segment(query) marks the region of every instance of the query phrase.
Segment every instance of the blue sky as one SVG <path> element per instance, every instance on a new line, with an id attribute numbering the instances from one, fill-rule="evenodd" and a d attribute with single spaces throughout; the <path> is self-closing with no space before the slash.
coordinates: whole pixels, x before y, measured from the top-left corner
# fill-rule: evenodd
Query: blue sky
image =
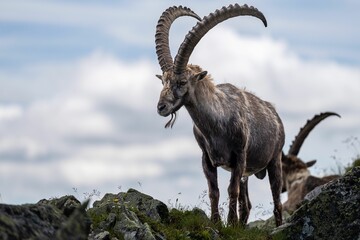
<path id="1" fill-rule="evenodd" d="M 203 17 L 216 9 L 234 2 L 228 1 L 84 1 L 64 1 L 14 0 L 0 2 L 0 202 L 11 203 L 35 202 L 43 198 L 74 194 L 82 201 L 84 193 L 96 189 L 102 194 L 135 187 L 166 202 L 178 198 L 184 204 L 193 206 L 199 204 L 198 196 L 207 188 L 201 167 L 201 153 L 192 135 L 192 121 L 185 110 L 180 110 L 178 119 L 172 131 L 162 128 L 167 120 L 157 115 L 156 106 L 162 84 L 154 75 L 160 73 L 154 45 L 155 26 L 160 15 L 167 7 L 174 5 L 188 6 Z M 312 172 L 320 176 L 325 169 L 337 168 L 333 156 L 344 165 L 358 152 L 342 141 L 352 136 L 359 137 L 360 79 L 360 32 L 357 26 L 360 22 L 358 1 L 341 1 L 333 1 L 247 1 L 263 12 L 268 21 L 267 29 L 256 19 L 248 17 L 235 18 L 221 24 L 209 32 L 195 49 L 190 62 L 198 64 L 211 73 L 217 83 L 230 82 L 239 87 L 244 87 L 274 104 L 283 120 L 287 135 L 284 150 L 286 151 L 294 136 L 310 117 L 324 111 L 335 111 L 342 115 L 342 119 L 328 118 L 310 134 L 300 153 L 303 159 L 319 159 Z M 267 182 L 251 178 L 250 196 L 254 206 L 262 206 L 252 211 L 252 219 L 259 218 L 262 208 L 271 211 L 269 186 Z M 173 57 L 188 30 L 195 24 L 194 19 L 182 17 L 173 24 L 170 40 Z M 229 174 L 219 169 L 222 201 L 226 201 L 226 191 Z"/>

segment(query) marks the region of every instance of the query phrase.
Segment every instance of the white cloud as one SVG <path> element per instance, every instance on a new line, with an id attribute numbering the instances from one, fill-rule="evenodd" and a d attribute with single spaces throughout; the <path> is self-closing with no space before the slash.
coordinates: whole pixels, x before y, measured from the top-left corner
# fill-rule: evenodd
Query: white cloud
<path id="1" fill-rule="evenodd" d="M 0 122 L 3 121 L 8 121 L 17 119 L 21 117 L 23 113 L 23 108 L 22 110 L 21 106 L 15 105 L 0 105 Z"/>
<path id="2" fill-rule="evenodd" d="M 107 145 L 87 146 L 74 153 L 69 159 L 64 159 L 61 164 L 60 168 L 63 174 L 68 181 L 75 186 L 84 185 L 90 186 L 95 184 L 99 184 L 107 182 L 114 182 L 123 180 L 147 178 L 148 177 L 158 177 L 166 171 L 163 162 L 174 161 L 183 158 L 192 157 L 197 154 L 199 150 L 193 143 L 193 139 L 180 139 L 167 139 L 162 142 L 149 143 L 145 144 L 137 144 L 118 146 L 120 145 Z"/>
<path id="3" fill-rule="evenodd" d="M 111 118 L 96 107 L 92 100 L 81 96 L 64 95 L 60 94 L 52 98 L 39 100 L 29 103 L 29 106 L 24 107 L 21 115 L 11 121 L 2 121 L 0 128 L 1 139 L 0 142 L 0 153 L 17 156 L 22 153 L 25 158 L 34 160 L 41 156 L 56 154 L 65 154 L 73 149 L 76 149 L 76 144 L 70 141 L 72 139 L 105 137 L 111 135 L 114 131 L 114 126 Z"/>
<path id="4" fill-rule="evenodd" d="M 122 145 L 124 146 L 106 144 L 94 145 L 78 146 L 78 150 L 74 148 L 70 156 L 50 161 L 33 162 L 17 162 L 9 161 L 3 162 L 0 174 L 4 179 L 9 178 L 15 173 L 16 177 L 29 178 L 35 180 L 42 181 L 46 179 L 52 179 L 52 181 L 62 181 L 71 186 L 92 186 L 104 184 L 108 182 L 118 182 L 131 179 L 136 180 L 151 177 L 159 177 L 166 171 L 164 163 L 169 162 L 175 162 L 180 158 L 192 158 L 200 153 L 198 147 L 194 144 L 193 139 L 181 138 L 167 139 L 161 142 L 157 142 L 150 144 L 146 144 Z M 34 146 L 31 141 L 23 141 L 17 142 L 17 146 L 23 144 L 28 148 L 30 154 L 37 151 L 38 146 Z M 12 147 L 10 143 L 2 141 L 0 144 L 1 149 Z"/>
<path id="5" fill-rule="evenodd" d="M 27 181 L 52 182 L 58 180 L 59 176 L 59 169 L 58 163 L 54 162 L 44 162 L 41 164 L 36 164 L 33 162 L 21 163 L 9 161 L 2 163 L 2 166 L 0 170 L 0 174 L 4 180 L 12 178 L 17 182 L 20 180 L 25 185 Z"/>
<path id="6" fill-rule="evenodd" d="M 40 97 L 34 95 L 25 106 L 15 105 L 0 105 L 0 133 L 2 137 L 2 151 L 18 150 L 22 149 L 31 158 L 53 151 L 57 152 L 65 149 L 72 150 L 72 143 L 66 143 L 71 138 L 116 138 L 116 134 L 130 134 L 131 129 L 123 129 L 116 120 L 112 118 L 108 110 L 103 109 L 103 104 L 119 105 L 131 110 L 147 112 L 154 111 L 161 85 L 154 75 L 154 66 L 146 60 L 135 63 L 125 63 L 109 54 L 98 51 L 80 61 L 71 63 L 72 67 L 66 68 L 67 71 L 62 71 L 65 65 L 60 65 L 60 69 L 56 69 L 56 64 L 45 63 L 42 68 L 37 64 L 31 71 L 31 78 L 39 82 L 47 82 L 52 79 L 54 71 L 61 73 L 56 76 L 56 82 L 60 79 L 65 79 L 61 87 L 50 95 L 46 93 Z M 16 72 L 17 78 L 27 78 L 29 71 L 25 70 L 22 77 L 21 72 Z M 119 133 L 118 128 L 124 132 Z M 45 87 L 42 91 L 48 91 Z"/>
<path id="7" fill-rule="evenodd" d="M 82 94 L 88 96 L 92 99 L 99 101 L 109 101 L 120 104 L 129 108 L 136 108 L 136 110 L 145 110 L 150 107 L 154 108 L 153 104 L 157 99 L 161 84 L 160 83 L 155 76 L 155 71 L 156 67 L 149 61 L 143 60 L 131 63 L 126 63 L 122 60 L 100 51 L 97 51 L 89 57 L 83 60 L 80 65 L 77 90 Z"/>
<path id="8" fill-rule="evenodd" d="M 33 138 L 25 137 L 3 136 L 3 139 L 0 139 L 0 154 L 21 154 L 23 153 L 27 158 L 32 159 L 36 158 L 40 155 L 45 153 L 44 151 L 45 149 L 42 144 L 41 144 L 34 139 Z"/>
<path id="9" fill-rule="evenodd" d="M 36 129 L 38 134 L 45 134 L 48 132 L 55 135 L 55 137 L 88 136 L 101 136 L 109 134 L 113 131 L 113 124 L 107 115 L 98 110 L 95 103 L 92 100 L 80 95 L 79 96 L 65 95 L 51 99 L 35 102 L 27 109 L 27 124 L 32 124 Z"/>

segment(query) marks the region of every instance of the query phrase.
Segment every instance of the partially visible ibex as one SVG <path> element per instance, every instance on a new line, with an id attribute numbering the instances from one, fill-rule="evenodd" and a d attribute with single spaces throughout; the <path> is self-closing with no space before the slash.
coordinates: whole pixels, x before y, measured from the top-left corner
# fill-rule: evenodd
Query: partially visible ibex
<path id="1" fill-rule="evenodd" d="M 283 210 L 291 213 L 292 212 L 297 209 L 298 204 L 304 199 L 305 195 L 318 186 L 326 183 L 330 181 L 339 177 L 339 175 L 332 175 L 321 178 L 316 177 L 311 175 L 308 168 L 312 166 L 316 163 L 316 159 L 305 163 L 299 158 L 297 156 L 304 141 L 313 128 L 319 123 L 326 118 L 330 116 L 336 116 L 340 117 L 340 115 L 336 113 L 330 112 L 325 112 L 314 116 L 311 120 L 308 120 L 304 127 L 300 129 L 299 133 L 295 138 L 286 156 L 283 152 L 282 161 L 283 183 L 283 188 L 282 192 L 288 191 L 288 199 L 283 205 Z"/>
<path id="2" fill-rule="evenodd" d="M 181 7 L 171 7 L 162 14 L 158 23 L 156 33 L 156 46 L 158 58 L 163 74 L 158 76 L 162 81 L 163 87 L 157 107 L 158 113 L 162 116 L 172 116 L 166 127 L 174 125 L 176 111 L 185 106 L 194 123 L 194 135 L 203 153 L 202 160 L 203 169 L 208 182 L 209 194 L 211 205 L 211 219 L 218 222 L 220 218 L 218 207 L 219 199 L 219 192 L 217 178 L 217 167 L 221 167 L 231 172 L 230 184 L 228 188 L 229 202 L 228 224 L 238 224 L 237 206 L 239 201 L 239 212 L 241 223 L 246 224 L 251 206 L 248 196 L 247 183 L 247 176 L 254 174 L 259 178 L 264 178 L 268 170 L 274 205 L 274 213 L 277 227 L 282 224 L 282 208 L 280 197 L 282 180 L 281 175 L 281 152 L 284 142 L 284 132 L 283 125 L 273 106 L 268 102 L 262 100 L 251 93 L 230 84 L 223 84 L 215 85 L 211 77 L 197 65 L 188 65 L 189 58 L 196 45 L 207 32 L 219 23 L 233 17 L 244 15 L 254 16 L 267 25 L 264 15 L 254 7 L 242 6 L 236 4 L 224 7 L 205 17 L 194 26 L 184 39 L 173 62 L 170 52 L 168 40 L 171 23 L 179 16 L 188 15 L 198 18 L 190 9 Z M 217 59 L 220 68 L 221 60 Z"/>

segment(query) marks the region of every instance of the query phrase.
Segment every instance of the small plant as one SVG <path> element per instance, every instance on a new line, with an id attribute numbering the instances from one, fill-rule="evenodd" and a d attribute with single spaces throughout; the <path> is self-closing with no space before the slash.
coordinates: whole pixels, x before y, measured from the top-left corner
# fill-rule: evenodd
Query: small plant
<path id="1" fill-rule="evenodd" d="M 90 192 L 85 192 L 83 193 L 84 197 L 84 200 L 91 199 L 95 196 L 98 198 L 100 197 L 101 193 L 101 192 L 95 189 L 93 189 L 93 191 L 89 193 Z M 78 189 L 75 187 L 72 188 L 72 189 L 75 194 L 78 199 L 79 197 Z"/>
<path id="2" fill-rule="evenodd" d="M 87 192 L 83 193 L 84 195 L 84 199 L 90 199 L 95 196 L 99 198 L 99 197 L 101 193 L 101 192 L 95 189 L 93 189 L 93 191 L 89 193 Z"/>
<path id="3" fill-rule="evenodd" d="M 259 203 L 261 204 L 256 205 L 255 208 L 256 211 L 255 216 L 256 219 L 259 220 L 263 219 L 263 217 L 268 217 L 272 214 L 272 210 L 270 209 L 266 209 L 263 204 Z M 270 202 L 270 206 L 271 205 L 274 203 Z"/>
<path id="4" fill-rule="evenodd" d="M 345 172 L 346 172 L 350 171 L 353 167 L 360 166 L 360 139 L 359 141 L 358 137 L 352 136 L 343 141 L 346 145 L 347 143 L 348 148 L 352 149 L 352 150 L 354 153 L 354 157 L 352 158 L 352 162 L 345 167 Z"/>
<path id="5" fill-rule="evenodd" d="M 182 211 L 189 210 L 189 207 L 184 205 L 179 202 L 179 198 L 177 197 L 176 196 L 175 202 L 171 202 L 173 201 L 170 199 L 168 199 L 168 205 L 170 209 L 176 209 Z M 178 192 L 177 194 L 178 196 L 181 195 L 181 192 Z"/>
<path id="6" fill-rule="evenodd" d="M 356 160 L 355 158 L 351 164 L 347 164 L 349 165 L 345 168 L 345 172 L 349 172 L 352 168 L 359 166 L 360 166 L 360 158 L 359 156 Z"/>
<path id="7" fill-rule="evenodd" d="M 352 149 L 353 150 L 355 154 L 355 158 L 360 158 L 360 140 L 357 138 L 359 137 L 351 136 L 350 137 L 344 140 L 343 142 L 346 144 L 347 144 L 348 148 Z"/>
<path id="8" fill-rule="evenodd" d="M 329 171 L 336 173 L 340 175 L 342 175 L 349 171 L 354 167 L 356 166 L 360 166 L 360 142 L 359 138 L 354 136 L 350 136 L 341 143 L 345 144 L 348 149 L 352 151 L 353 157 L 351 158 L 351 162 L 345 165 L 342 163 L 343 159 L 337 156 L 337 150 L 334 150 L 335 153 L 330 157 L 336 162 L 337 168 L 336 170 L 332 169 Z"/>

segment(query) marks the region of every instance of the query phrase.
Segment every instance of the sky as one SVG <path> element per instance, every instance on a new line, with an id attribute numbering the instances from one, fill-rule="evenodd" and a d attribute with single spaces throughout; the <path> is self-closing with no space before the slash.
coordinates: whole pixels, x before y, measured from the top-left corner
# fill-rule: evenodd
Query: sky
<path id="1" fill-rule="evenodd" d="M 42 199 L 71 194 L 81 200 L 92 194 L 95 201 L 108 192 L 115 193 L 135 188 L 172 206 L 200 207 L 208 211 L 207 184 L 201 166 L 201 152 L 192 134 L 192 121 L 185 109 L 179 111 L 177 121 L 172 129 L 163 129 L 168 119 L 157 115 L 156 108 L 162 84 L 154 75 L 162 73 L 155 52 L 155 27 L 162 12 L 170 6 L 181 5 L 189 7 L 202 17 L 224 6 L 228 6 L 233 1 L 169 1 L 123 1 L 13 0 L 0 2 L 0 203 L 19 204 L 36 202 Z M 339 165 L 346 165 L 359 153 L 360 119 L 360 29 L 359 2 L 354 0 L 336 1 L 275 1 L 238 2 L 254 6 L 264 13 L 269 24 L 266 29 L 258 19 L 251 17 L 238 17 L 219 24 L 204 37 L 195 49 L 189 62 L 199 65 L 210 73 L 217 84 L 228 82 L 252 92 L 261 98 L 274 104 L 284 124 L 286 135 L 285 152 L 306 120 L 321 112 L 332 111 L 340 114 L 341 118 L 331 117 L 322 122 L 308 137 L 299 154 L 305 161 L 315 159 L 319 162 L 310 171 L 317 176 L 334 172 Z M 261 181 L 251 176 L 249 192 L 253 207 L 250 220 L 260 219 L 272 212 L 270 187 L 267 178 Z M 174 57 L 185 35 L 197 23 L 194 18 L 183 17 L 175 20 L 170 32 L 170 47 Z M 226 206 L 229 173 L 219 168 L 219 182 L 222 206 Z"/>

